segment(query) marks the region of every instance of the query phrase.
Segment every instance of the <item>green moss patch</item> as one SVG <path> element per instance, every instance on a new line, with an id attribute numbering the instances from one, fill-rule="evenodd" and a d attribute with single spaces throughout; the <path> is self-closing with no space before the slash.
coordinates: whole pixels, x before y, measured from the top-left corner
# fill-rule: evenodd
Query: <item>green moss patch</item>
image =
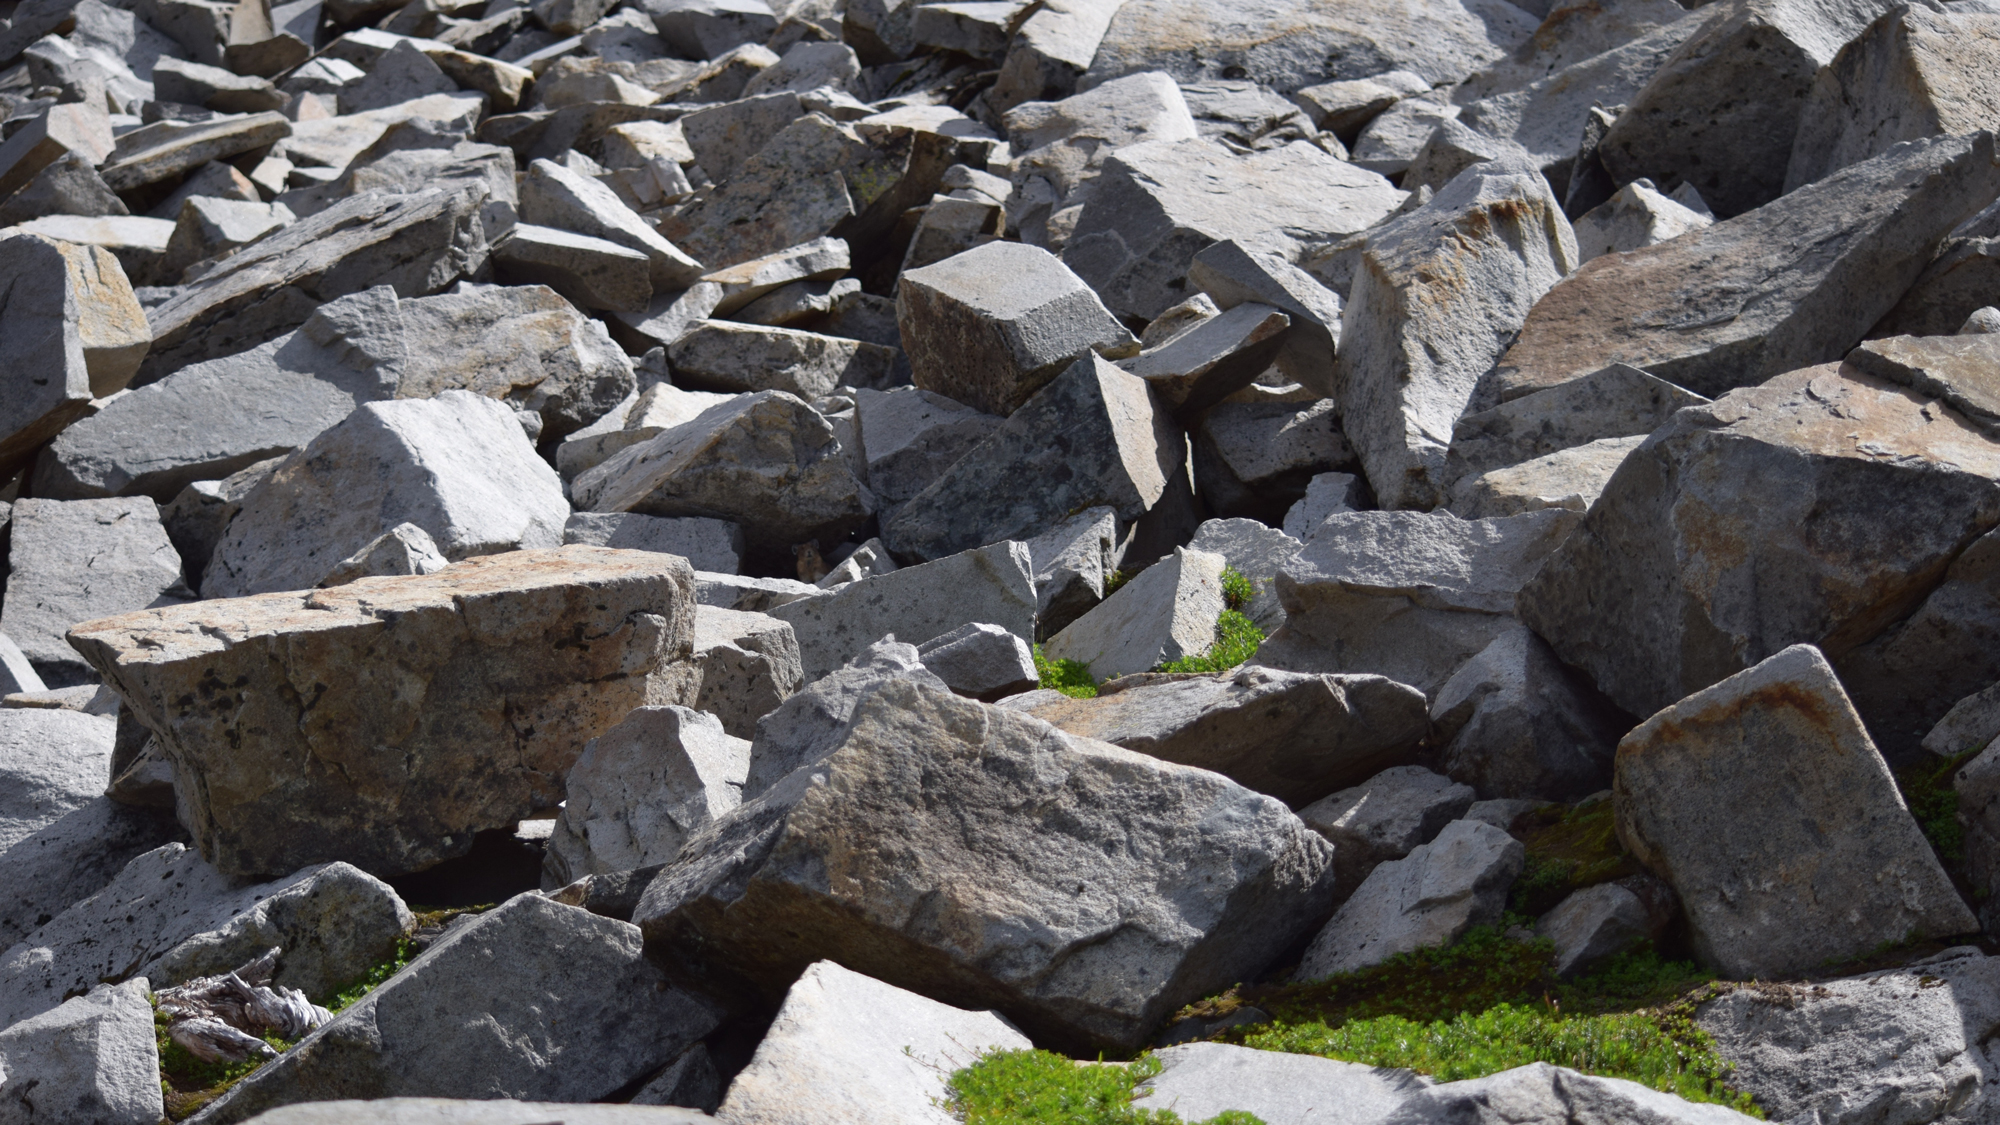
<path id="1" fill-rule="evenodd" d="M 1135 1087 L 1161 1071 L 1158 1060 L 1147 1054 L 1129 1064 L 1082 1064 L 1049 1052 L 1035 1050 L 997 1051 L 950 1075 L 948 1109 L 968 1125 L 1179 1125 L 1183 1119 L 1171 1111 L 1135 1109 L 1130 1105 Z M 1199 1125 L 1264 1125 L 1259 1118 L 1247 1113 L 1225 1112 Z"/>
<path id="2" fill-rule="evenodd" d="M 1959 878 L 1963 863 L 1963 830 L 1958 818 L 1958 796 L 1952 784 L 1957 771 L 1982 751 L 1984 747 L 1975 747 L 1953 757 L 1923 761 L 1894 772 L 1896 781 L 1910 812 L 1948 872 Z"/>
<path id="3" fill-rule="evenodd" d="M 1098 694 L 1098 685 L 1086 664 L 1073 660 L 1048 660 L 1039 644 L 1032 649 L 1040 688 L 1057 691 L 1074 698 L 1095 698 Z"/>
<path id="4" fill-rule="evenodd" d="M 163 1096 L 168 1120 L 178 1122 L 192 1116 L 224 1093 L 243 1078 L 256 1071 L 268 1060 L 256 1058 L 234 1063 L 203 1061 L 169 1038 L 167 1031 L 169 1020 L 165 1014 L 155 1011 L 155 1029 Z M 280 1053 L 288 1048 L 290 1043 L 274 1036 L 264 1036 L 265 1041 Z"/>
<path id="5" fill-rule="evenodd" d="M 1616 838 L 1612 800 L 1607 798 L 1574 806 L 1552 805 L 1524 815 L 1514 826 L 1514 834 L 1523 841 L 1526 851 L 1523 872 L 1511 891 L 1510 908 L 1526 916 L 1540 916 L 1575 890 L 1638 874 L 1642 869 Z"/>

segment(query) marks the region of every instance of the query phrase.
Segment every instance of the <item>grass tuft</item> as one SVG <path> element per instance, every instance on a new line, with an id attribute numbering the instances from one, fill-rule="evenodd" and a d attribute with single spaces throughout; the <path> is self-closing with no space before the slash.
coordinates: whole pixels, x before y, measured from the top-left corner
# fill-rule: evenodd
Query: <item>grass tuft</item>
<path id="1" fill-rule="evenodd" d="M 1017 1050 L 992 1053 L 950 1075 L 948 1109 L 968 1125 L 1179 1125 L 1183 1120 L 1172 1111 L 1135 1109 L 1130 1105 L 1135 1087 L 1160 1072 L 1159 1060 L 1147 1053 L 1130 1064 L 1081 1064 L 1044 1050 Z M 1231 1111 L 1209 1119 L 1199 1125 L 1264 1125 L 1252 1114 Z"/>
<path id="2" fill-rule="evenodd" d="M 1222 577 L 1222 585 L 1226 608 L 1240 611 L 1255 597 L 1256 591 L 1255 582 L 1234 568 L 1225 567 Z"/>
<path id="3" fill-rule="evenodd" d="M 1217 622 L 1215 642 L 1207 653 L 1184 657 L 1158 665 L 1153 671 L 1167 673 L 1209 673 L 1225 671 L 1238 666 L 1252 657 L 1265 638 L 1264 633 L 1247 617 L 1231 608 L 1223 611 Z"/>
<path id="4" fill-rule="evenodd" d="M 1073 660 L 1050 660 L 1045 656 L 1041 646 L 1036 644 L 1032 651 L 1040 688 L 1057 691 L 1074 698 L 1095 698 L 1098 694 L 1098 685 L 1086 664 Z"/>

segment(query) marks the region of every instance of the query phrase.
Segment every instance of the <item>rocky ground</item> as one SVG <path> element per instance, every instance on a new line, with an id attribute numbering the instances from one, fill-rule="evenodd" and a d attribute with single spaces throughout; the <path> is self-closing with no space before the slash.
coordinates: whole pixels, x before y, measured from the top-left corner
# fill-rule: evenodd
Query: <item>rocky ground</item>
<path id="1" fill-rule="evenodd" d="M 1972 1125 L 2000 1109 L 2000 401 L 2000 1 L 1522 0 L 0 0 L 0 1125 L 726 1123 L 1316 1123 Z"/>

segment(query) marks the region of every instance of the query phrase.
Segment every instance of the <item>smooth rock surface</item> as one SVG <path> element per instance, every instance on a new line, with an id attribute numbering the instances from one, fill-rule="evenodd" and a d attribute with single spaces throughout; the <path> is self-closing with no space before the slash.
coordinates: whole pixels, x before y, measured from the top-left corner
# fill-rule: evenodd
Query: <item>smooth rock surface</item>
<path id="1" fill-rule="evenodd" d="M 152 1007 L 147 998 L 148 984 L 143 978 L 120 984 L 99 986 L 44 1014 L 0 1030 L 0 1101 L 10 1119 L 65 1125 L 155 1125 L 164 1116 Z"/>
<path id="2" fill-rule="evenodd" d="M 158 505 L 146 497 L 67 501 L 25 499 L 13 504 L 6 601 L 0 607 L 0 629 L 13 639 L 44 680 L 59 687 L 88 681 L 90 672 L 64 638 L 76 623 L 127 611 L 177 605 L 193 599 L 183 580 L 181 562 L 160 521 Z"/>
<path id="3" fill-rule="evenodd" d="M 1405 857 L 1376 866 L 1310 945 L 1296 975 L 1303 982 L 1368 967 L 1398 953 L 1449 944 L 1474 925 L 1497 921 L 1505 905 L 1508 890 L 1524 864 L 1524 847 L 1501 830 L 1475 821 L 1459 820 L 1446 825 L 1431 842 L 1414 847 Z"/>

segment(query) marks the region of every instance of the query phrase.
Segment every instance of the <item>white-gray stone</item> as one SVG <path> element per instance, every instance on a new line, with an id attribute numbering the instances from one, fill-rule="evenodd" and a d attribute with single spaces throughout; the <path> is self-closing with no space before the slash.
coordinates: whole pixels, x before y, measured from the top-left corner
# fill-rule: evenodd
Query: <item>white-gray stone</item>
<path id="1" fill-rule="evenodd" d="M 804 682 L 796 638 L 790 624 L 767 614 L 702 604 L 696 607 L 693 649 L 688 667 L 699 678 L 694 707 L 716 716 L 730 735 L 747 740 L 754 735 L 758 721 L 788 699 Z"/>
<path id="2" fill-rule="evenodd" d="M 686 558 L 695 570 L 730 574 L 737 573 L 744 547 L 742 527 L 727 521 L 697 517 L 668 518 L 628 513 L 580 513 L 571 514 L 563 529 L 563 544 L 579 544 L 674 554 Z"/>
<path id="3" fill-rule="evenodd" d="M 674 427 L 693 420 L 708 408 L 732 400 L 732 395 L 682 389 L 662 380 L 634 394 L 591 425 L 571 435 L 557 448 L 556 466 L 567 484 L 624 448 L 644 442 Z"/>
<path id="4" fill-rule="evenodd" d="M 850 583 L 823 595 L 774 607 L 767 612 L 791 624 L 797 637 L 804 674 L 810 683 L 859 655 L 884 634 L 892 633 L 907 644 L 922 644 L 971 622 L 994 623 L 1025 639 L 1032 639 L 1037 601 L 1028 550 L 1022 543 L 1006 541 Z"/>
<path id="5" fill-rule="evenodd" d="M 902 387 L 887 391 L 863 389 L 856 392 L 856 436 L 867 464 L 867 482 L 886 512 L 899 506 L 925 488 L 962 455 L 997 429 L 1004 420 L 919 387 Z"/>
<path id="6" fill-rule="evenodd" d="M 1284 624 L 1284 610 L 1276 595 L 1276 575 L 1296 557 L 1303 544 L 1289 534 L 1251 519 L 1207 520 L 1198 529 L 1187 549 L 1223 555 L 1229 567 L 1249 578 L 1255 590 L 1253 597 L 1240 610 L 1268 634 Z"/>
<path id="7" fill-rule="evenodd" d="M 169 844 L 133 858 L 107 886 L 75 904 L 0 955 L 0 1027 L 48 1010 L 92 985 L 145 975 L 156 988 L 229 971 L 278 945 L 283 951 L 275 982 L 321 998 L 379 963 L 415 920 L 390 886 L 345 863 L 321 864 L 269 882 L 241 885 L 226 877 L 182 844 Z"/>
<path id="8" fill-rule="evenodd" d="M 1302 542 L 1309 540 L 1326 520 L 1333 515 L 1361 510 L 1363 485 L 1359 477 L 1350 473 L 1335 472 L 1316 474 L 1307 485 L 1306 494 L 1286 512 L 1282 526 L 1284 533 Z"/>
<path id="9" fill-rule="evenodd" d="M 752 745 L 751 764 L 742 790 L 746 800 L 756 799 L 792 772 L 821 760 L 839 746 L 861 700 L 890 683 L 904 680 L 949 691 L 939 678 L 925 667 L 915 646 L 885 637 L 833 672 L 815 679 L 758 722 Z"/>
<path id="10" fill-rule="evenodd" d="M 1476 477 L 1462 477 L 1452 489 L 1449 510 L 1467 519 L 1512 515 L 1547 508 L 1559 508 L 1583 514 L 1596 500 L 1626 457 L 1647 439 L 1645 434 L 1602 439 L 1552 453 L 1519 464 L 1496 469 Z"/>
<path id="11" fill-rule="evenodd" d="M 576 234 L 603 239 L 645 254 L 651 266 L 650 279 L 656 292 L 683 289 L 699 281 L 704 271 L 700 263 L 682 252 L 622 202 L 610 188 L 546 159 L 532 161 L 521 184 L 520 221 L 566 230 Z"/>
<path id="12" fill-rule="evenodd" d="M 1523 626 L 1510 626 L 1435 690 L 1431 711 L 1444 772 L 1489 797 L 1573 801 L 1609 788 L 1616 742 L 1631 723 L 1582 676 L 1562 664 L 1539 637 Z"/>
<path id="13" fill-rule="evenodd" d="M 1525 847 L 1498 827 L 1460 819 L 1445 826 L 1431 842 L 1412 849 L 1406 857 L 1381 864 L 1373 870 L 1310 945 L 1296 974 L 1298 980 L 1315 980 L 1372 966 L 1395 954 L 1448 944 L 1473 926 L 1499 920 L 1508 892 L 1524 863 Z"/>
<path id="14" fill-rule="evenodd" d="M 26 692 L 40 692 L 48 689 L 26 656 L 14 641 L 0 632 L 0 696 Z"/>
<path id="15" fill-rule="evenodd" d="M 64 638 L 70 626 L 96 618 L 193 600 L 183 580 L 181 562 L 162 525 L 157 503 L 146 497 L 70 501 L 27 499 L 15 501 L 10 528 L 11 542 L 5 603 L 0 606 L 0 630 L 11 637 L 50 686 L 69 686 L 92 679 L 92 673 Z"/>
<path id="16" fill-rule="evenodd" d="M 1461 418 L 1455 425 L 1445 476 L 1456 481 L 1603 439 L 1650 434 L 1682 407 L 1704 404 L 1709 400 L 1627 364 L 1615 363 L 1583 376 Z"/>
<path id="17" fill-rule="evenodd" d="M 157 1125 L 165 1113 L 152 1006 L 148 999 L 148 982 L 141 977 L 121 984 L 99 985 L 49 1011 L 0 1031 L 0 1120 L 41 1125 Z"/>
<path id="18" fill-rule="evenodd" d="M 584 877 L 660 865 L 673 860 L 687 837 L 741 804 L 741 788 L 749 769 L 750 742 L 727 734 L 716 715 L 674 705 L 638 707 L 622 721 L 591 741 L 565 777 L 566 798 L 543 859 L 543 889 L 559 888 Z"/>
<path id="19" fill-rule="evenodd" d="M 523 221 L 511 227 L 505 240 L 494 248 L 492 259 L 496 277 L 512 285 L 544 284 L 583 308 L 637 316 L 646 313 L 654 301 L 650 261 L 645 254 L 608 240 Z"/>
<path id="20" fill-rule="evenodd" d="M 667 349 L 675 379 L 687 387 L 722 393 L 744 393 L 766 390 L 786 391 L 810 402 L 835 392 L 840 386 L 875 386 L 887 381 L 895 364 L 895 350 L 885 346 L 794 329 L 718 320 L 697 321 Z"/>
<path id="21" fill-rule="evenodd" d="M 986 702 L 1034 689 L 1040 681 L 1028 640 L 997 625 L 973 622 L 917 646 L 923 664 L 955 693 Z"/>
<path id="22" fill-rule="evenodd" d="M 811 1125 L 834 1120 L 866 1121 L 886 1125 L 937 1125 L 950 1117 L 941 1109 L 950 1075 L 992 1051 L 1029 1049 L 1030 1040 L 992 1011 L 967 1011 L 882 983 L 825 959 L 811 965 L 786 994 L 785 1000 L 747 1067 L 734 1078 L 715 1119 L 727 1125 Z"/>
<path id="23" fill-rule="evenodd" d="M 1638 1121 L 1656 1125 L 1746 1125 L 1755 1119 L 1718 1104 L 1692 1103 L 1629 1080 L 1593 1076 L 1539 1062 L 1485 1077 L 1438 1085 L 1414 1093 L 1399 1110 L 1382 1119 L 1382 1125 L 1427 1125 L 1444 1120 L 1472 1125 L 1621 1125 Z"/>
<path id="24" fill-rule="evenodd" d="M 1103 600 L 1104 584 L 1115 571 L 1123 550 L 1115 509 L 1094 506 L 1074 514 L 1028 542 L 1038 599 L 1037 638 L 1047 639 Z"/>
<path id="25" fill-rule="evenodd" d="M 2000 737 L 2000 682 L 1958 700 L 1922 740 L 1922 748 L 1941 757 L 1950 757 L 1988 745 L 1995 737 Z"/>
<path id="26" fill-rule="evenodd" d="M 1331 794 L 1298 811 L 1301 819 L 1336 845 L 1335 862 L 1343 894 L 1353 891 L 1379 864 L 1408 856 L 1416 847 L 1431 842 L 1447 824 L 1464 817 L 1477 796 L 1471 788 L 1417 765 L 1394 766 L 1358 785 Z"/>
<path id="27" fill-rule="evenodd" d="M 1578 218 L 1574 225 L 1579 263 L 1607 254 L 1629 251 L 1669 240 L 1689 231 L 1712 225 L 1714 216 L 1698 213 L 1653 188 L 1649 180 L 1639 179 L 1623 186 L 1608 200 Z"/>
<path id="28" fill-rule="evenodd" d="M 244 499 L 242 509 L 220 541 L 203 582 L 208 597 L 233 597 L 273 591 L 313 588 L 339 562 L 395 525 L 410 521 L 428 532 L 441 553 L 453 561 L 506 551 L 560 546 L 569 507 L 555 472 L 537 457 L 510 409 L 495 401 L 466 391 L 449 390 L 431 399 L 368 403 L 299 450 Z"/>
<path id="29" fill-rule="evenodd" d="M 1648 936 L 1649 918 L 1644 903 L 1628 889 L 1616 883 L 1602 883 L 1575 891 L 1541 918 L 1536 925 L 1536 935 L 1549 939 L 1555 946 L 1554 972 L 1567 979 L 1586 972 L 1607 958 L 1622 952 Z"/>
<path id="30" fill-rule="evenodd" d="M 1224 402 L 1206 413 L 1195 432 L 1194 467 L 1197 489 L 1213 514 L 1221 518 L 1243 517 L 1274 525 L 1281 523 L 1288 511 L 1304 498 L 1313 478 L 1329 471 L 1353 466 L 1354 456 L 1341 431 L 1336 403 L 1325 398 L 1312 402 Z"/>
<path id="31" fill-rule="evenodd" d="M 1184 1121 L 1202 1121 L 1228 1110 L 1252 1114 L 1267 1125 L 1317 1125 L 1335 1120 L 1343 1125 L 1374 1125 L 1402 1105 L 1411 1093 L 1431 1085 L 1431 1080 L 1405 1069 L 1376 1067 L 1302 1054 L 1261 1050 L 1221 1043 L 1201 1042 L 1172 1045 L 1154 1053 L 1161 1072 L 1134 1088 L 1133 1109 L 1176 1112 Z"/>
<path id="32" fill-rule="evenodd" d="M 1151 670 L 1163 663 L 1207 653 L 1214 646 L 1217 621 L 1224 608 L 1222 573 L 1227 561 L 1221 555 L 1177 547 L 1171 557 L 1155 563 L 1050 639 L 1043 648 L 1048 660 L 1074 660 L 1087 666 L 1098 681 Z"/>
<path id="33" fill-rule="evenodd" d="M 363 578 L 382 576 L 430 574 L 445 568 L 450 563 L 438 550 L 430 535 L 417 525 L 405 522 L 397 525 L 337 564 L 318 585 L 324 587 L 341 585 Z"/>

